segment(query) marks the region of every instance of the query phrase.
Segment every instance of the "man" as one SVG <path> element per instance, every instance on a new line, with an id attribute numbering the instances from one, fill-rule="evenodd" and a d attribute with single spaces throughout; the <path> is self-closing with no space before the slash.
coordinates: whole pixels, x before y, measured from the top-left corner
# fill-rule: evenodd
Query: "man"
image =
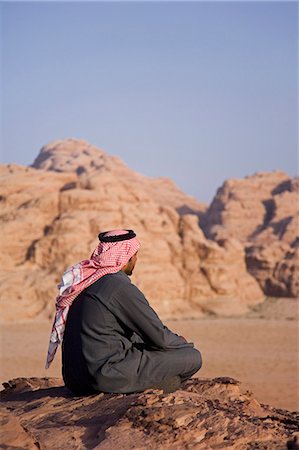
<path id="1" fill-rule="evenodd" d="M 51 336 L 46 367 L 49 366 L 54 357 L 58 344 L 62 341 L 62 371 L 65 385 L 76 394 L 86 394 L 97 391 L 115 393 L 139 392 L 149 388 L 160 388 L 168 392 L 177 389 L 182 381 L 190 377 L 201 368 L 201 356 L 199 351 L 193 348 L 193 344 L 169 330 L 161 321 L 141 292 L 129 279 L 134 269 L 140 244 L 132 230 L 113 230 L 99 234 L 100 243 L 91 256 L 90 260 L 85 260 L 68 269 L 63 276 L 59 295 L 56 301 L 56 315 Z"/>

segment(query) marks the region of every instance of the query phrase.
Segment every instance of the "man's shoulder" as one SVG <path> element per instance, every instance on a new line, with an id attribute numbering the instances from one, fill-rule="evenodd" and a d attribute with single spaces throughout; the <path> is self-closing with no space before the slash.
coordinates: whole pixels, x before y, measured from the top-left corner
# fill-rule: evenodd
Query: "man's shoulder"
<path id="1" fill-rule="evenodd" d="M 99 279 L 94 283 L 90 286 L 90 290 L 103 293 L 106 293 L 110 295 L 114 292 L 120 289 L 125 289 L 131 285 L 131 281 L 127 275 L 122 271 L 114 273 L 105 275 Z"/>
<path id="2" fill-rule="evenodd" d="M 101 278 L 105 281 L 120 284 L 131 284 L 131 281 L 128 275 L 127 275 L 121 270 L 115 273 L 109 274 L 108 274 Z"/>
<path id="3" fill-rule="evenodd" d="M 121 305 L 124 307 L 124 305 L 133 305 L 135 300 L 138 300 L 138 305 L 142 303 L 149 304 L 143 294 L 136 285 L 132 283 L 128 275 L 121 271 L 118 272 L 113 274 L 108 274 L 102 277 L 88 288 L 88 294 L 106 305 L 114 306 Z"/>

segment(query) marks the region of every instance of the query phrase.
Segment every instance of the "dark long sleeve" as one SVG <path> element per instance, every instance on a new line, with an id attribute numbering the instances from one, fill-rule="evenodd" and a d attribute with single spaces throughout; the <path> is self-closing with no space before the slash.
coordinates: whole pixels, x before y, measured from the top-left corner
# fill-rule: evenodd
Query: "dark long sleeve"
<path id="1" fill-rule="evenodd" d="M 193 347 L 193 344 L 185 341 L 185 339 L 172 332 L 163 324 L 157 314 L 151 307 L 142 292 L 134 285 L 129 282 L 114 293 L 113 298 L 109 305 L 111 312 L 128 327 L 141 337 L 143 341 L 156 348 L 165 350 L 168 349 L 176 349 L 186 347 Z"/>

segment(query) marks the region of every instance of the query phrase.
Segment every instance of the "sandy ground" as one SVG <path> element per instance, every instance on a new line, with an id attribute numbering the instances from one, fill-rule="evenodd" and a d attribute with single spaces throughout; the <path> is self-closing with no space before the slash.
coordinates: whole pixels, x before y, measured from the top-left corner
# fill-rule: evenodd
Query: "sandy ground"
<path id="1" fill-rule="evenodd" d="M 259 401 L 277 407 L 293 410 L 299 410 L 299 363 L 298 359 L 299 341 L 299 333 L 297 313 L 298 302 L 292 300 L 275 303 L 275 308 L 268 304 L 254 311 L 246 317 L 238 318 L 208 318 L 197 320 L 171 321 L 164 322 L 169 328 L 193 342 L 202 353 L 203 359 L 203 366 L 197 376 L 210 377 L 229 376 L 242 381 L 242 388 L 252 390 Z M 44 369 L 44 365 L 51 323 L 47 322 L 33 322 L 24 324 L 6 324 L 1 326 L 1 353 L 0 357 L 1 369 L 0 382 L 16 377 L 60 377 L 60 349 L 49 371 Z"/>

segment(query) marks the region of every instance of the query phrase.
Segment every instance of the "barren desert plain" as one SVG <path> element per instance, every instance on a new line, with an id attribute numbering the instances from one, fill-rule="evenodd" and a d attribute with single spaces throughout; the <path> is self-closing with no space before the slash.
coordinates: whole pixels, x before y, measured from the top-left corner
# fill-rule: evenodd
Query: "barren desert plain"
<path id="1" fill-rule="evenodd" d="M 281 299 L 270 298 L 243 317 L 207 317 L 202 319 L 166 321 L 166 325 L 175 332 L 182 335 L 191 342 L 202 352 L 203 366 L 196 376 L 213 378 L 227 376 L 241 381 L 243 390 L 249 390 L 253 392 L 257 400 L 275 407 L 291 410 L 299 410 L 299 366 L 298 355 L 299 335 L 298 312 L 298 300 L 285 298 Z M 49 370 L 45 370 L 44 365 L 51 325 L 48 321 L 36 322 L 29 323 L 3 324 L 1 328 L 1 383 L 16 377 L 61 377 L 60 350 Z"/>

